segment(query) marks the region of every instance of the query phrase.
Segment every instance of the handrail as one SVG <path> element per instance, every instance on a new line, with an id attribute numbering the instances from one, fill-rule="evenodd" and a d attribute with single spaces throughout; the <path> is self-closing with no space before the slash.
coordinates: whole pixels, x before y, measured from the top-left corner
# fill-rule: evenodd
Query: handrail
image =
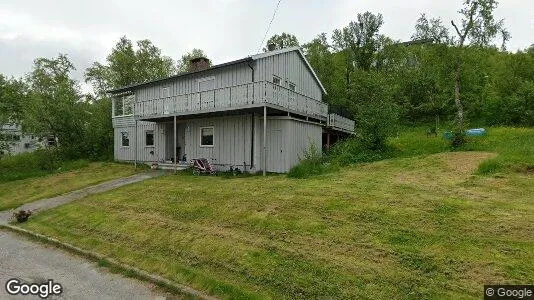
<path id="1" fill-rule="evenodd" d="M 266 103 L 279 106 L 287 109 L 313 116 L 327 118 L 328 114 L 328 107 L 326 103 L 312 98 L 284 87 L 265 81 L 229 86 L 201 92 L 185 93 L 168 97 L 163 97 L 135 102 L 135 116 L 137 117 L 169 115 L 177 113 L 188 112 L 201 112 L 207 110 L 240 107 L 247 105 Z"/>

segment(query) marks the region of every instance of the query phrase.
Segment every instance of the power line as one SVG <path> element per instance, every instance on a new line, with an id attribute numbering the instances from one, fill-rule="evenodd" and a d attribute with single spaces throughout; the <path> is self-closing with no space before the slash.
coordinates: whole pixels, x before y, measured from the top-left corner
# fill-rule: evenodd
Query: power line
<path id="1" fill-rule="evenodd" d="M 267 35 L 269 31 L 273 21 L 275 17 L 280 4 L 281 0 L 278 0 L 278 2 L 274 11 L 271 19 L 269 23 L 268 27 L 262 40 L 259 47 L 258 52 L 259 53 Z"/>

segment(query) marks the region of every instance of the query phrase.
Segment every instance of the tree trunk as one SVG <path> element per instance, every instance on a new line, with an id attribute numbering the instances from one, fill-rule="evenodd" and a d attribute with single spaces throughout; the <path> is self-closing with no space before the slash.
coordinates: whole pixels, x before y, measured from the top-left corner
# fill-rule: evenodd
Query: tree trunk
<path id="1" fill-rule="evenodd" d="M 461 132 L 463 132 L 464 120 L 464 115 L 463 106 L 460 99 L 460 79 L 461 65 L 460 58 L 457 58 L 456 63 L 456 67 L 454 79 L 455 79 L 455 105 L 457 109 L 457 113 L 456 120 L 457 129 Z"/>

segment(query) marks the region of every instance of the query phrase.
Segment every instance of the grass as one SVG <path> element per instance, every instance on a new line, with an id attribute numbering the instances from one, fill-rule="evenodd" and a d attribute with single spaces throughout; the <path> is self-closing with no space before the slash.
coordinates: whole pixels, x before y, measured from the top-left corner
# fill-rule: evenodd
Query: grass
<path id="1" fill-rule="evenodd" d="M 521 139 L 509 138 L 518 145 L 533 144 L 533 130 L 511 129 L 492 129 L 486 139 L 478 140 L 473 148 L 495 149 L 496 153 L 478 151 L 438 153 L 440 140 L 408 133 L 393 142 L 404 150 L 405 156 L 373 163 L 357 165 L 307 179 L 292 179 L 282 175 L 227 178 L 179 174 L 156 178 L 97 195 L 35 215 L 23 227 L 107 256 L 223 298 L 366 298 L 389 299 L 452 298 L 481 298 L 484 284 L 501 283 L 516 284 L 533 282 L 534 275 L 534 173 L 513 171 L 517 165 L 530 164 L 528 147 L 504 148 L 507 142 L 492 138 L 492 134 L 508 135 L 525 134 Z M 479 165 L 489 159 L 505 166 L 496 177 L 479 174 Z M 427 143 L 428 152 L 421 152 L 418 143 Z"/>
<path id="2" fill-rule="evenodd" d="M 52 197 L 109 180 L 127 176 L 134 174 L 136 171 L 133 166 L 125 164 L 98 162 L 88 163 L 85 167 L 79 166 L 76 170 L 68 171 L 37 177 L 5 182 L 0 182 L 0 211 L 17 207 L 23 204 L 44 198 Z"/>

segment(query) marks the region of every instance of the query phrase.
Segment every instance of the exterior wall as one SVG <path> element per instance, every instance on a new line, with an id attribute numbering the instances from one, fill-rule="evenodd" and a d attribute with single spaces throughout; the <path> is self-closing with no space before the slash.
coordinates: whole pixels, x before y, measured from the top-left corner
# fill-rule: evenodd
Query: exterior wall
<path id="1" fill-rule="evenodd" d="M 298 163 L 304 152 L 309 149 L 311 144 L 315 145 L 320 152 L 321 149 L 322 129 L 321 125 L 287 117 L 267 117 L 267 166 L 266 171 L 280 173 L 288 172 L 291 167 Z M 263 154 L 263 117 L 257 117 L 255 121 L 255 150 L 255 160 L 257 163 L 257 170 L 262 170 L 264 165 Z"/>
<path id="2" fill-rule="evenodd" d="M 188 159 L 203 157 L 212 160 L 214 165 L 219 169 L 229 169 L 230 166 L 235 165 L 240 169 L 250 171 L 252 152 L 252 130 L 251 126 L 252 122 L 252 115 L 240 115 L 238 116 L 228 116 L 211 118 L 188 120 L 185 130 L 185 152 Z M 200 147 L 200 127 L 214 126 L 214 147 Z"/>
<path id="3" fill-rule="evenodd" d="M 40 142 L 38 137 L 29 135 L 23 135 L 18 125 L 5 125 L 0 128 L 0 134 L 12 134 L 20 136 L 20 141 L 11 141 L 7 142 L 9 147 L 8 151 L 4 150 L 4 154 L 14 155 L 27 152 L 31 152 L 38 149 L 45 147 L 45 143 L 42 138 Z"/>
<path id="4" fill-rule="evenodd" d="M 302 59 L 297 51 L 292 51 L 257 59 L 255 65 L 255 81 L 267 81 L 272 82 L 274 74 L 282 79 L 282 86 L 288 88 L 289 86 L 288 82 L 294 83 L 296 92 L 317 100 L 322 101 L 322 91 L 306 64 Z"/>
<path id="5" fill-rule="evenodd" d="M 166 134 L 165 125 L 161 123 L 138 121 L 137 136 L 135 136 L 135 122 L 132 116 L 128 116 L 124 117 L 116 117 L 113 119 L 114 135 L 114 159 L 121 161 L 135 161 L 135 143 L 137 143 L 137 160 L 139 161 L 146 162 L 161 161 L 165 159 L 165 136 Z M 145 145 L 145 131 L 152 130 L 154 131 L 154 146 L 149 147 Z M 130 139 L 130 143 L 129 147 L 122 147 L 122 132 L 128 132 Z M 153 150 L 154 154 L 149 153 Z"/>
<path id="6" fill-rule="evenodd" d="M 194 93 L 198 92 L 198 80 L 208 77 L 215 76 L 214 89 L 228 87 L 252 82 L 252 71 L 247 63 L 239 63 L 241 64 L 232 65 L 212 70 L 207 70 L 200 73 L 195 73 L 170 80 L 159 82 L 149 85 L 139 87 L 136 91 L 136 100 L 137 102 L 165 97 L 162 93 L 163 88 L 168 87 L 169 89 L 169 96 L 173 96 Z"/>

